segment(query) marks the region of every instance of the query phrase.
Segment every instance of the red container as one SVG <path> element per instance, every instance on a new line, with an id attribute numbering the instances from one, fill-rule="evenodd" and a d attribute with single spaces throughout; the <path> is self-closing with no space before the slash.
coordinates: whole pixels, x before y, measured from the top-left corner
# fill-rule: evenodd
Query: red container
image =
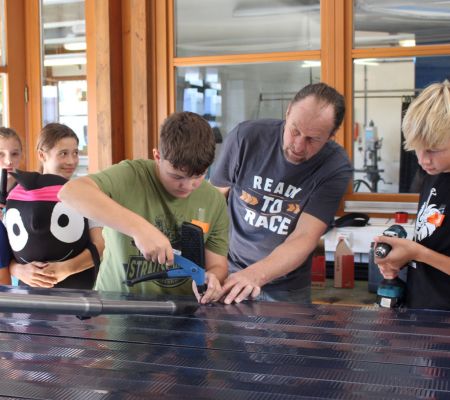
<path id="1" fill-rule="evenodd" d="M 407 212 L 399 211 L 395 213 L 395 222 L 398 223 L 407 223 L 408 221 L 408 214 Z"/>

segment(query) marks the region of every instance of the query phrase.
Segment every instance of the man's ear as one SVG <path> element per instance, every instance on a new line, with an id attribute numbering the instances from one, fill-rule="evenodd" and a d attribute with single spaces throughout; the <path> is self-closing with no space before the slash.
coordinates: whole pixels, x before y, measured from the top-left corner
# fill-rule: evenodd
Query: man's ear
<path id="1" fill-rule="evenodd" d="M 158 164 L 161 160 L 161 156 L 159 150 L 155 148 L 153 148 L 153 156 L 154 160 L 158 162 Z"/>
<path id="2" fill-rule="evenodd" d="M 287 119 L 288 115 L 290 112 L 292 103 L 289 103 L 289 104 L 286 111 L 285 115 L 285 119 Z"/>

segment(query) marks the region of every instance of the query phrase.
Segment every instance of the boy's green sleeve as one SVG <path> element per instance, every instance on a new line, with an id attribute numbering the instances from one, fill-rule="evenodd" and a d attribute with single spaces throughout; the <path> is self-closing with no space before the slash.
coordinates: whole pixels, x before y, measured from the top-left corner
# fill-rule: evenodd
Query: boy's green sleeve
<path id="1" fill-rule="evenodd" d="M 218 199 L 219 204 L 217 210 L 216 217 L 213 221 L 210 228 L 211 230 L 206 243 L 206 248 L 211 251 L 215 253 L 223 256 L 227 256 L 228 250 L 229 220 L 227 212 L 227 207 L 226 202 L 224 197 L 221 193 Z"/>

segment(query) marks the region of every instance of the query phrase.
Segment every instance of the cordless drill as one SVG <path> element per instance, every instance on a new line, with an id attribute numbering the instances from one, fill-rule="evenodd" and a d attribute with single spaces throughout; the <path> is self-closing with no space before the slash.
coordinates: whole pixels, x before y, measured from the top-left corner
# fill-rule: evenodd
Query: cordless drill
<path id="1" fill-rule="evenodd" d="M 383 279 L 379 285 L 377 291 L 377 303 L 382 307 L 389 308 L 393 308 L 401 306 L 403 302 L 406 288 L 405 282 L 398 277 L 391 279 Z M 407 234 L 406 230 L 400 225 L 393 225 L 383 232 L 383 236 L 406 238 Z M 379 242 L 375 248 L 374 253 L 377 257 L 382 258 L 386 257 L 393 247 L 386 243 Z"/>

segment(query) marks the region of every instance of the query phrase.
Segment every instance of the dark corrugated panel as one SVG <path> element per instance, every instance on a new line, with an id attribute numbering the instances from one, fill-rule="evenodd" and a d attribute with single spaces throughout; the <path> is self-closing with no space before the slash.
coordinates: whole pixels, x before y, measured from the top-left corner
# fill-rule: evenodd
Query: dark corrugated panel
<path id="1" fill-rule="evenodd" d="M 450 399 L 450 313 L 272 303 L 246 303 L 232 306 L 217 305 L 201 307 L 192 315 L 155 315 L 101 316 L 81 321 L 74 316 L 35 314 L 0 314 L 0 396 L 27 399 L 201 399 L 236 400 L 295 399 Z M 72 296 L 81 294 L 65 290 L 60 292 Z"/>

